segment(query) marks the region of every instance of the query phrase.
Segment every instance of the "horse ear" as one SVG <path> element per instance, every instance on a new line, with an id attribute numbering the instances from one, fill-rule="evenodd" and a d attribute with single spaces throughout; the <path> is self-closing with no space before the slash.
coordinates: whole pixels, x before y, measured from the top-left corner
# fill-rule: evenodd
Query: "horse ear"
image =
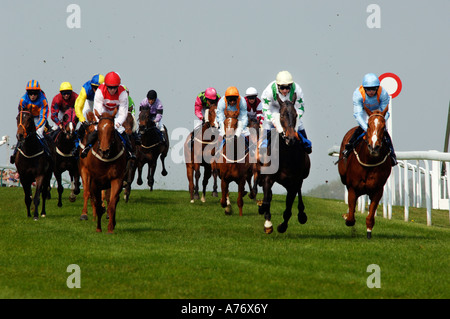
<path id="1" fill-rule="evenodd" d="M 98 118 L 102 117 L 101 116 L 95 108 L 94 110 L 95 116 Z"/>
<path id="2" fill-rule="evenodd" d="M 89 122 L 93 122 L 95 120 L 94 115 L 95 114 L 91 111 L 89 111 L 88 113 L 87 111 L 86 117 Z"/>
<path id="3" fill-rule="evenodd" d="M 69 120 L 69 116 L 66 112 L 63 116 L 62 122 L 65 123 Z"/>
<path id="4" fill-rule="evenodd" d="M 385 116 L 388 111 L 389 105 L 389 103 L 385 108 L 382 113 L 383 116 Z"/>
<path id="5" fill-rule="evenodd" d="M 283 104 L 284 106 L 284 103 L 280 98 L 278 94 L 277 95 L 277 103 L 278 101 L 280 108 Z"/>
<path id="6" fill-rule="evenodd" d="M 112 115 L 114 118 L 117 113 L 118 111 L 118 108 L 115 108 Z"/>
<path id="7" fill-rule="evenodd" d="M 298 94 L 294 93 L 293 97 L 291 101 L 291 102 L 295 103 L 295 102 L 297 99 L 297 95 Z"/>
<path id="8" fill-rule="evenodd" d="M 369 116 L 372 115 L 373 112 L 365 106 L 364 107 L 364 108 L 366 112 Z"/>

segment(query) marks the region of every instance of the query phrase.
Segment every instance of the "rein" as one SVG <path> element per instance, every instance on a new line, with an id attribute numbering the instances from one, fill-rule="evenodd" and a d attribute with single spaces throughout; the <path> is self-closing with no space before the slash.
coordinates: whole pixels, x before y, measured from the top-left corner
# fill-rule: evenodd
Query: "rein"
<path id="1" fill-rule="evenodd" d="M 386 156 L 385 156 L 383 160 L 379 162 L 374 164 L 370 164 L 364 163 L 360 160 L 359 156 L 355 149 L 353 149 L 353 151 L 360 165 L 367 167 L 374 167 L 378 166 L 382 164 L 386 161 L 389 156 L 391 152 L 390 150 Z"/>

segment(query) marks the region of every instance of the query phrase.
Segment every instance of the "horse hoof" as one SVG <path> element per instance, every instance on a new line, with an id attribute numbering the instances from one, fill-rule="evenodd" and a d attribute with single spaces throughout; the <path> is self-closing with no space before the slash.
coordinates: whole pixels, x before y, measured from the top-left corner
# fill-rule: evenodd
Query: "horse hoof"
<path id="1" fill-rule="evenodd" d="M 273 225 L 270 220 L 266 220 L 264 224 L 264 230 L 266 234 L 271 234 L 273 231 Z"/>
<path id="2" fill-rule="evenodd" d="M 372 237 L 372 231 L 371 230 L 367 230 L 367 239 L 371 239 Z"/>
<path id="3" fill-rule="evenodd" d="M 71 202 L 75 202 L 76 201 L 76 197 L 74 195 L 73 197 L 69 197 L 69 201 Z M 62 207 L 62 204 L 61 205 Z"/>
<path id="4" fill-rule="evenodd" d="M 35 220 L 33 221 L 38 221 L 39 218 L 37 217 L 32 218 Z"/>
<path id="5" fill-rule="evenodd" d="M 194 199 L 192 199 L 191 198 L 190 203 L 194 203 Z"/>
<path id="6" fill-rule="evenodd" d="M 285 233 L 288 227 L 289 226 L 285 223 L 282 223 L 278 225 L 277 230 L 280 233 Z"/>
<path id="7" fill-rule="evenodd" d="M 162 176 L 167 176 L 168 172 L 167 174 L 167 171 L 163 170 L 165 171 L 162 171 L 161 175 L 162 173 Z"/>
<path id="8" fill-rule="evenodd" d="M 194 199 L 197 200 L 199 199 L 199 195 L 198 194 L 194 194 Z"/>
<path id="9" fill-rule="evenodd" d="M 87 214 L 83 214 L 80 216 L 80 220 L 88 220 L 88 218 Z"/>
<path id="10" fill-rule="evenodd" d="M 143 183 L 144 182 L 140 179 L 137 180 L 137 185 L 142 185 Z"/>
<path id="11" fill-rule="evenodd" d="M 298 216 L 298 220 L 300 224 L 305 224 L 307 221 L 307 215 L 303 212 L 304 213 L 299 213 Z"/>
<path id="12" fill-rule="evenodd" d="M 345 222 L 346 226 L 349 226 L 350 227 L 355 225 L 355 220 L 351 221 L 352 220 L 346 220 Z"/>
<path id="13" fill-rule="evenodd" d="M 46 216 L 46 214 L 41 214 L 41 218 L 45 218 Z"/>
<path id="14" fill-rule="evenodd" d="M 217 191 L 213 191 L 212 194 L 213 197 L 218 197 L 218 192 Z"/>
<path id="15" fill-rule="evenodd" d="M 57 205 L 58 207 L 62 207 L 63 206 L 62 203 L 58 203 Z"/>
<path id="16" fill-rule="evenodd" d="M 225 209 L 225 214 L 227 215 L 231 215 L 232 213 L 232 207 L 231 206 L 227 206 Z"/>
<path id="17" fill-rule="evenodd" d="M 205 197 L 203 195 L 201 198 L 201 202 L 205 203 L 206 201 Z"/>

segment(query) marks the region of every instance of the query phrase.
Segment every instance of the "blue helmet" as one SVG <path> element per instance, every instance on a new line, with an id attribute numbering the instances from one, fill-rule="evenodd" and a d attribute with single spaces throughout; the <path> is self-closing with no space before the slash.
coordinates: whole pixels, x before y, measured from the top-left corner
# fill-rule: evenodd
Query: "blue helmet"
<path id="1" fill-rule="evenodd" d="M 373 73 L 369 73 L 365 75 L 362 82 L 362 86 L 365 87 L 375 87 L 380 86 L 380 82 L 377 76 Z"/>
<path id="2" fill-rule="evenodd" d="M 104 83 L 104 76 L 101 74 L 96 74 L 92 77 L 91 81 L 91 85 L 99 86 L 100 84 Z"/>

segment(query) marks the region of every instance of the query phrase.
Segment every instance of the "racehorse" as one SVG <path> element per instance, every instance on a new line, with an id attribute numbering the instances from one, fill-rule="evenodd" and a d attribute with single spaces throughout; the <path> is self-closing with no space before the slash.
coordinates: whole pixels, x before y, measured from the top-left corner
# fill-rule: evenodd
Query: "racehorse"
<path id="1" fill-rule="evenodd" d="M 136 168 L 136 159 L 129 159 L 127 162 L 126 173 L 124 181 L 124 198 L 125 202 L 128 202 L 131 191 L 131 187 L 135 176 Z M 136 141 L 133 134 L 137 127 L 137 124 L 131 112 L 128 112 L 127 117 L 125 121 L 122 125 L 125 129 L 126 134 L 128 135 L 131 143 L 131 147 L 136 151 L 137 151 Z"/>
<path id="2" fill-rule="evenodd" d="M 224 137 L 226 142 L 217 153 L 216 160 L 213 164 L 213 168 L 217 168 L 221 181 L 221 189 L 222 195 L 220 203 L 225 210 L 225 214 L 231 214 L 232 210 L 229 198 L 229 184 L 235 181 L 238 186 L 238 195 L 237 202 L 239 210 L 239 215 L 243 216 L 243 197 L 245 194 L 245 185 L 249 178 L 251 179 L 253 171 L 253 165 L 250 161 L 250 155 L 249 150 L 245 148 L 244 136 L 237 137 L 235 134 L 238 122 L 239 110 L 235 111 L 230 111 L 226 109 L 225 114 L 226 119 L 224 121 L 225 135 Z"/>
<path id="3" fill-rule="evenodd" d="M 265 220 L 264 228 L 267 235 L 273 232 L 273 226 L 271 220 L 270 205 L 272 198 L 272 186 L 276 182 L 282 185 L 287 190 L 286 201 L 286 207 L 283 216 L 283 222 L 277 226 L 278 233 L 284 233 L 287 229 L 289 220 L 292 215 L 292 207 L 295 199 L 298 193 L 298 221 L 302 224 L 307 223 L 307 217 L 302 197 L 301 188 L 304 180 L 308 177 L 310 169 L 310 158 L 302 146 L 301 139 L 295 129 L 297 118 L 297 113 L 294 106 L 296 98 L 296 94 L 294 94 L 292 101 L 288 100 L 284 102 L 277 96 L 277 100 L 280 106 L 280 120 L 283 131 L 277 134 L 279 138 L 273 138 L 271 143 L 276 143 L 270 148 L 275 151 L 271 155 L 272 161 L 278 157 L 278 170 L 272 174 L 264 174 L 261 169 L 260 180 L 262 184 L 264 195 L 263 201 L 259 209 L 259 214 L 264 214 Z M 267 167 L 268 163 L 260 165 Z"/>
<path id="4" fill-rule="evenodd" d="M 184 144 L 184 152 L 190 196 L 190 202 L 194 204 L 194 199 L 199 199 L 199 181 L 201 174 L 200 167 L 204 168 L 202 185 L 203 187 L 201 201 L 206 202 L 206 188 L 210 177 L 213 176 L 213 189 L 212 196 L 218 197 L 217 186 L 217 171 L 212 169 L 211 160 L 213 158 L 217 144 L 217 140 L 215 138 L 218 132 L 214 125 L 216 116 L 217 104 L 213 104 L 206 110 L 205 115 L 206 121 L 202 125 L 200 129 L 194 129 L 188 136 Z M 205 160 L 204 155 L 203 157 L 205 151 L 210 158 Z M 195 185 L 194 182 L 194 174 L 195 176 Z"/>
<path id="5" fill-rule="evenodd" d="M 165 166 L 165 159 L 167 155 L 169 147 L 169 141 L 166 127 L 164 125 L 164 133 L 165 143 L 161 141 L 159 130 L 151 118 L 150 110 L 146 109 L 141 111 L 139 115 L 139 132 L 141 136 L 141 145 L 137 147 L 138 151 L 136 156 L 137 160 L 136 167 L 137 165 L 138 175 L 137 184 L 142 186 L 142 170 L 144 165 L 148 164 L 147 184 L 150 188 L 150 192 L 153 190 L 154 176 L 156 169 L 158 157 L 160 157 L 162 165 L 162 175 L 166 177 L 167 173 Z"/>
<path id="6" fill-rule="evenodd" d="M 18 151 L 15 156 L 15 164 L 25 195 L 25 202 L 27 209 L 27 216 L 31 218 L 30 207 L 32 200 L 34 204 L 34 220 L 38 220 L 38 208 L 40 201 L 40 196 L 42 193 L 42 202 L 41 217 L 46 217 L 45 204 L 48 194 L 52 174 L 53 164 L 52 160 L 46 155 L 43 147 L 37 136 L 34 120 L 29 111 L 20 111 L 17 117 L 17 132 L 16 136 L 18 141 Z M 31 184 L 36 181 L 34 198 L 32 198 Z"/>
<path id="7" fill-rule="evenodd" d="M 72 202 L 76 201 L 76 197 L 80 192 L 80 174 L 78 164 L 78 157 L 74 156 L 72 152 L 76 145 L 77 136 L 75 131 L 76 121 L 75 112 L 73 108 L 69 108 L 65 113 L 62 120 L 63 126 L 61 130 L 57 134 L 54 141 L 55 148 L 53 154 L 53 158 L 54 164 L 53 173 L 57 181 L 58 197 L 58 207 L 62 207 L 62 195 L 64 188 L 62 185 L 62 173 L 68 170 L 71 181 L 71 193 L 68 199 Z"/>
<path id="8" fill-rule="evenodd" d="M 88 124 L 84 136 L 80 142 L 79 147 L 79 160 L 78 162 L 79 170 L 83 186 L 83 197 L 84 201 L 83 206 L 82 213 L 79 220 L 88 220 L 87 209 L 88 202 L 90 198 L 89 186 L 90 182 L 90 176 L 88 171 L 87 162 L 88 164 L 87 158 L 81 158 L 80 155 L 84 149 L 87 143 L 88 135 L 92 133 L 95 129 L 97 123 L 93 112 L 88 112 L 86 115 L 86 119 Z M 97 216 L 95 215 L 95 211 L 93 208 L 93 213 L 94 221 Z M 91 200 L 92 208 L 93 204 Z"/>
<path id="9" fill-rule="evenodd" d="M 85 159 L 85 164 L 89 178 L 89 191 L 93 205 L 93 214 L 98 216 L 97 223 L 97 232 L 101 232 L 101 219 L 104 212 L 102 206 L 102 190 L 111 189 L 107 209 L 107 213 L 109 218 L 108 227 L 108 233 L 113 233 L 116 223 L 116 209 L 120 196 L 123 185 L 123 180 L 125 176 L 126 162 L 126 152 L 121 139 L 115 129 L 114 120 L 117 109 L 115 109 L 112 114 L 105 112 L 100 115 L 95 109 L 95 115 L 98 119 L 97 131 L 98 133 L 98 139 Z"/>
<path id="10" fill-rule="evenodd" d="M 351 128 L 344 137 L 340 149 L 340 155 L 338 163 L 338 169 L 342 182 L 346 187 L 348 191 L 348 213 L 343 215 L 347 226 L 352 226 L 356 223 L 354 214 L 358 197 L 365 194 L 369 196 L 371 202 L 369 208 L 369 212 L 366 218 L 367 238 L 371 238 L 373 228 L 375 221 L 375 214 L 380 200 L 383 194 L 383 188 L 391 172 L 391 166 L 390 147 L 383 141 L 386 127 L 385 117 L 388 107 L 382 112 L 377 110 L 372 112 L 368 108 L 364 107 L 369 116 L 368 121 L 368 128 L 366 133 L 363 138 L 364 143 L 359 143 L 345 160 L 343 157 L 343 151 L 357 127 Z"/>

